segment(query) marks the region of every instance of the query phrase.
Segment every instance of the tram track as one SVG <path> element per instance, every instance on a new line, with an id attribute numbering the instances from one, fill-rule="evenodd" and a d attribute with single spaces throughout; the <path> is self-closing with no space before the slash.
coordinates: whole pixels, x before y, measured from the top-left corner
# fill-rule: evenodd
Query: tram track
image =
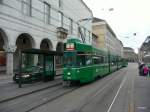
<path id="1" fill-rule="evenodd" d="M 5 100 L 0 100 L 0 104 L 3 103 L 11 101 L 25 96 L 33 94 L 38 92 L 43 91 L 47 89 L 49 89 L 53 87 L 55 87 L 61 85 L 62 85 L 62 83 L 60 79 L 56 79 L 60 81 L 59 82 L 55 84 L 49 85 L 51 86 L 42 87 L 38 89 L 24 93 L 19 95 L 8 98 L 4 99 Z M 18 89 L 19 89 L 19 88 L 18 87 Z M 10 93 L 10 95 L 11 95 L 11 94 Z"/>
<path id="2" fill-rule="evenodd" d="M 34 93 L 33 94 L 24 96 L 10 101 L 8 101 L 4 103 L 0 106 L 0 111 L 5 112 L 29 112 L 43 105 L 56 99 L 73 91 L 79 87 L 69 88 L 61 86 L 63 85 L 58 85 L 60 86 L 56 86 L 48 89 L 47 90 Z"/>
<path id="3" fill-rule="evenodd" d="M 68 88 L 62 86 L 60 82 L 59 84 L 55 84 L 58 86 L 54 86 L 43 88 L 40 90 L 38 90 L 29 94 L 29 93 L 27 94 L 13 99 L 3 102 L 3 106 L 0 107 L 0 111 L 5 112 L 9 112 L 10 109 L 11 111 L 12 112 L 30 112 L 40 107 L 57 99 L 61 97 L 74 91 L 80 87 L 76 87 Z M 104 85 L 113 81 L 113 79 L 117 79 L 115 78 L 111 78 L 113 77 L 113 73 L 112 76 L 106 77 L 106 79 L 102 80 L 104 82 L 102 82 L 103 84 L 101 85 Z M 87 105 L 84 103 L 80 108 L 80 109 L 85 106 L 83 106 L 83 105 Z M 86 102 L 88 105 L 89 100 Z M 122 70 L 118 71 L 116 72 L 122 72 L 120 71 Z M 12 104 L 15 102 L 15 105 Z M 103 86 L 99 87 L 99 88 L 103 88 L 101 87 Z M 118 74 L 117 76 L 119 76 Z M 18 109 L 19 107 L 19 111 Z M 45 91 L 47 92 L 44 92 Z M 23 103 L 24 102 L 26 103 Z M 39 103 L 36 103 L 37 102 Z"/>
<path id="4" fill-rule="evenodd" d="M 120 72 L 118 76 L 117 74 L 117 77 L 113 78 L 111 78 L 107 80 L 102 84 L 101 85 L 100 87 L 93 92 L 92 91 L 92 95 L 91 93 L 88 98 L 83 102 L 79 105 L 81 106 L 78 106 L 78 108 L 70 112 L 82 112 L 82 108 L 83 109 L 91 103 L 94 99 L 94 98 L 100 94 L 105 91 L 105 89 L 109 88 L 110 87 L 110 83 L 111 84 L 114 82 L 116 82 L 114 81 L 120 79 L 121 75 L 120 77 Z M 124 74 L 128 71 L 124 71 L 123 74 Z M 120 82 L 123 82 L 121 81 L 125 78 L 122 78 Z M 119 72 L 121 71 L 116 71 Z"/>
<path id="5" fill-rule="evenodd" d="M 80 107 L 76 110 L 74 111 L 73 109 L 73 112 L 80 112 L 84 106 L 85 106 L 90 102 L 92 98 L 96 96 L 99 92 L 100 91 L 101 91 L 105 88 L 101 86 L 107 84 L 105 85 L 107 85 L 107 86 L 111 83 L 116 79 L 118 78 L 112 78 L 112 76 L 111 76 L 107 78 L 106 76 L 106 79 L 102 79 L 103 83 L 102 81 L 103 84 L 100 84 L 102 85 L 98 88 L 101 90 L 97 90 L 92 93 L 92 95 L 91 93 L 87 99 L 89 100 L 85 100 L 87 101 L 80 105 L 82 106 Z M 44 105 L 53 101 L 56 100 L 62 96 L 70 93 L 80 88 L 72 88 L 68 91 L 66 92 L 64 92 L 64 93 L 53 98 L 47 101 L 42 104 L 35 107 L 30 110 L 26 111 L 26 112 L 30 112 L 36 110 L 42 106 L 44 106 Z M 81 88 L 85 86 L 87 86 L 89 85 L 85 85 L 80 87 Z M 100 78 L 99 82 L 101 80 Z M 109 84 L 106 83 L 110 82 L 109 83 Z M 94 82 L 95 83 L 98 81 Z M 100 89 L 101 87 L 102 89 Z"/>
<path id="6" fill-rule="evenodd" d="M 62 96 L 74 91 L 75 90 L 79 88 L 80 87 L 77 88 L 73 88 L 70 90 L 66 92 L 65 92 L 62 94 L 51 99 L 47 101 L 42 104 L 38 105 L 35 107 L 34 107 L 31 109 L 25 112 L 31 112 L 31 111 L 40 107 L 52 101 L 57 99 Z M 115 80 L 116 79 L 110 78 L 109 80 L 109 78 L 105 80 L 104 85 L 106 84 L 107 86 Z M 80 112 L 83 107 L 90 102 L 88 101 L 80 107 L 78 111 L 77 109 L 77 112 Z M 96 96 L 96 95 L 100 92 L 96 90 L 96 94 L 93 95 L 92 98 Z M 104 88 L 101 87 L 103 86 L 99 87 L 99 88 L 103 88 L 99 90 L 102 91 Z M 119 72 L 121 71 L 116 71 Z M 125 72 L 126 72 L 126 71 L 125 70 Z M 110 83 L 107 83 L 108 82 Z M 105 85 L 105 87 L 106 87 L 106 86 Z M 94 93 L 95 93 L 95 92 L 94 91 Z M 91 100 L 91 99 L 90 98 L 90 100 Z"/>
<path id="7" fill-rule="evenodd" d="M 35 106 L 25 112 L 30 112 L 44 105 L 57 99 L 61 97 L 62 97 L 62 96 L 74 91 L 75 90 L 79 88 L 77 87 L 73 87 L 75 88 L 71 88 L 65 91 L 60 94 L 59 94 L 48 100 L 40 104 Z"/>

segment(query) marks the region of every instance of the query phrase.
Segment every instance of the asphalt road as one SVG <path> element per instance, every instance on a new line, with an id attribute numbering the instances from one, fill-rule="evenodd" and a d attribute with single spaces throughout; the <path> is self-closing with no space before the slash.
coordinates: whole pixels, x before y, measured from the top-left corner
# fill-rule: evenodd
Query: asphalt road
<path id="1" fill-rule="evenodd" d="M 143 77 L 138 75 L 138 65 L 136 64 L 129 64 L 129 66 L 118 71 L 108 76 L 93 83 L 84 86 L 78 89 L 55 100 L 35 109 L 31 112 L 150 112 L 150 97 L 149 99 L 150 91 L 150 78 L 148 77 Z"/>
<path id="2" fill-rule="evenodd" d="M 70 87 L 72 88 L 64 88 L 62 85 L 47 89 L 47 90 L 37 93 L 16 99 L 9 102 L 7 102 L 0 104 L 0 112 L 27 112 L 25 111 L 32 112 L 150 112 L 150 97 L 149 99 L 150 91 L 150 78 L 148 77 L 143 77 L 138 75 L 138 68 L 137 64 L 129 64 L 129 66 L 113 73 L 107 76 L 92 83 L 84 85 L 78 88 Z M 61 95 L 61 94 L 66 92 L 66 94 Z M 55 96 L 60 96 L 58 97 Z"/>

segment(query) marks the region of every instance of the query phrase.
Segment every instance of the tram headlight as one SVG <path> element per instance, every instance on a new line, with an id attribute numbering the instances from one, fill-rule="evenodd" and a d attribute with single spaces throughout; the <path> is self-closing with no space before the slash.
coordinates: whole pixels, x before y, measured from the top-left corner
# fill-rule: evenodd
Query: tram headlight
<path id="1" fill-rule="evenodd" d="M 66 74 L 71 75 L 71 73 L 69 72 Z"/>
<path id="2" fill-rule="evenodd" d="M 31 76 L 28 74 L 21 76 L 25 78 L 27 78 Z"/>

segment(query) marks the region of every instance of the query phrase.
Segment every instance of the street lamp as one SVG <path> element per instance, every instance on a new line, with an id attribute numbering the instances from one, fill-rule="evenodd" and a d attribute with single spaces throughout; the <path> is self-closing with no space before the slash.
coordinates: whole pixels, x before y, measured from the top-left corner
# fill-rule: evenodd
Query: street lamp
<path id="1" fill-rule="evenodd" d="M 114 11 L 114 8 L 109 8 L 106 10 L 110 11 Z M 100 10 L 104 11 L 106 9 L 103 8 Z"/>

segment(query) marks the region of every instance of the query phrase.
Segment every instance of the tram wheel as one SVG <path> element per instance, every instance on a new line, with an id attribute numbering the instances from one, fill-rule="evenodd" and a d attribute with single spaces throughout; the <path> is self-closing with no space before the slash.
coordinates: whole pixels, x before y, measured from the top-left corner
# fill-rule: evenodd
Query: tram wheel
<path id="1" fill-rule="evenodd" d="M 63 81 L 63 86 L 71 87 L 72 85 L 72 81 Z"/>
<path id="2" fill-rule="evenodd" d="M 70 87 L 72 86 L 72 81 L 67 81 L 67 86 Z"/>

